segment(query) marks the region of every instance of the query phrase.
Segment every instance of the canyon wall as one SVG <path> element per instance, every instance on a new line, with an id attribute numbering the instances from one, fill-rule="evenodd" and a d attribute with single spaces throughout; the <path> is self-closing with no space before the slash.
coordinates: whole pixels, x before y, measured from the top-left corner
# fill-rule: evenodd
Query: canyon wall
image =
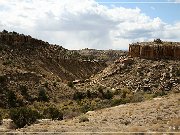
<path id="1" fill-rule="evenodd" d="M 159 44 L 158 44 L 154 42 L 142 42 L 140 43 L 134 43 L 129 45 L 129 56 L 132 57 L 138 57 L 150 59 L 180 59 L 180 42 L 163 42 Z"/>

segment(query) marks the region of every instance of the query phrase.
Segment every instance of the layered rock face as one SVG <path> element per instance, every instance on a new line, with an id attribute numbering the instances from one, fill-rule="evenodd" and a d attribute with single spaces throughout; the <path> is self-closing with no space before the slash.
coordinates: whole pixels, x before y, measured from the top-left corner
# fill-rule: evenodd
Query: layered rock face
<path id="1" fill-rule="evenodd" d="M 44 42 L 44 41 L 33 38 L 29 35 L 27 36 L 23 34 L 21 34 L 14 32 L 8 32 L 4 30 L 3 32 L 0 32 L 0 42 L 10 45 L 20 45 L 25 44 L 29 43 L 27 44 L 31 44 L 34 45 L 32 44 L 41 45 L 45 45 L 49 44 L 48 42 Z"/>
<path id="2" fill-rule="evenodd" d="M 160 43 L 152 42 L 143 42 L 139 43 L 134 43 L 129 45 L 129 56 L 134 57 L 138 57 L 150 59 L 180 59 L 180 42 L 164 42 Z"/>

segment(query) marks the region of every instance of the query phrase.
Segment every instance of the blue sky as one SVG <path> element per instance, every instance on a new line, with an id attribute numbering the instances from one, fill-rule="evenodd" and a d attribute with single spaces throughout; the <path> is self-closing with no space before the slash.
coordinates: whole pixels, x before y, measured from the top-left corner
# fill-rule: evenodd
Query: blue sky
<path id="1" fill-rule="evenodd" d="M 15 31 L 30 35 L 33 37 L 41 39 L 53 44 L 58 44 L 66 48 L 71 49 L 93 48 L 98 49 L 121 49 L 125 50 L 128 49 L 128 45 L 133 42 L 150 41 L 156 38 L 160 38 L 167 41 L 180 41 L 180 0 L 116 0 L 66 0 L 64 1 L 58 0 L 0 0 L 0 30 L 6 29 L 9 31 Z"/>
<path id="2" fill-rule="evenodd" d="M 153 18 L 155 17 L 159 17 L 163 20 L 168 23 L 174 23 L 180 20 L 180 0 L 178 5 L 177 3 L 178 1 L 162 0 L 95 0 L 99 3 L 106 6 L 113 8 L 114 6 L 118 7 L 135 8 L 137 7 L 141 9 L 143 13 L 144 13 Z M 151 3 L 148 3 L 149 2 Z"/>

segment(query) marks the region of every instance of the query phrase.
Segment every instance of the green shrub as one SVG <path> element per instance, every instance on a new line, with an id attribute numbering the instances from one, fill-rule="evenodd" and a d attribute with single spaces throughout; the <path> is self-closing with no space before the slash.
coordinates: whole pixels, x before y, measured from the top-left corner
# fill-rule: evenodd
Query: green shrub
<path id="1" fill-rule="evenodd" d="M 90 100 L 87 98 L 86 98 L 78 102 L 79 106 L 80 104 L 80 108 L 79 108 L 82 113 L 86 113 L 86 112 L 94 110 L 95 105 L 96 107 L 96 102 L 91 99 Z"/>
<path id="2" fill-rule="evenodd" d="M 111 106 L 116 106 L 121 104 L 125 104 L 130 102 L 130 99 L 128 98 L 122 98 L 118 99 L 113 99 L 111 102 Z"/>
<path id="3" fill-rule="evenodd" d="M 103 86 L 99 86 L 97 90 L 98 90 L 99 93 L 103 94 L 104 92 L 103 91 L 104 87 Z"/>
<path id="4" fill-rule="evenodd" d="M 111 102 L 111 106 L 116 106 L 122 104 L 122 99 L 113 99 Z"/>
<path id="5" fill-rule="evenodd" d="M 104 91 L 103 98 L 107 99 L 111 99 L 113 97 L 113 93 L 110 91 L 108 89 L 105 93 Z"/>
<path id="6" fill-rule="evenodd" d="M 0 83 L 4 83 L 6 81 L 6 77 L 4 76 L 0 76 Z"/>
<path id="7" fill-rule="evenodd" d="M 96 91 L 92 91 L 91 94 L 91 98 L 98 98 L 99 96 L 98 92 Z"/>
<path id="8" fill-rule="evenodd" d="M 8 119 L 9 117 L 9 109 L 4 109 L 0 108 L 0 118 L 1 116 L 0 120 L 1 118 Z"/>
<path id="9" fill-rule="evenodd" d="M 18 101 L 16 96 L 14 92 L 15 91 L 10 91 L 10 89 L 7 93 L 7 103 L 9 108 L 13 108 L 18 106 L 18 102 L 17 104 Z"/>
<path id="10" fill-rule="evenodd" d="M 3 47 L 0 43 L 0 53 L 3 49 Z"/>
<path id="11" fill-rule="evenodd" d="M 90 90 L 87 90 L 86 95 L 89 99 L 90 98 L 92 97 Z"/>
<path id="12" fill-rule="evenodd" d="M 85 98 L 85 94 L 82 92 L 76 91 L 73 96 L 73 99 L 76 100 L 81 100 Z"/>
<path id="13" fill-rule="evenodd" d="M 105 91 L 103 91 L 104 87 L 103 86 L 99 86 L 98 89 L 99 94 L 99 98 L 110 99 L 113 97 L 113 93 L 109 90 Z"/>
<path id="14" fill-rule="evenodd" d="M 89 111 L 93 110 L 92 106 L 88 104 L 86 104 L 81 107 L 81 112 L 84 113 L 88 112 Z"/>
<path id="15" fill-rule="evenodd" d="M 74 86 L 73 82 L 71 81 L 70 81 L 66 84 L 70 87 L 73 88 Z"/>
<path id="16" fill-rule="evenodd" d="M 8 65 L 12 64 L 13 61 L 11 59 L 7 59 L 7 60 L 3 62 L 3 65 Z"/>
<path id="17" fill-rule="evenodd" d="M 0 111 L 0 126 L 3 122 L 3 119 Z"/>
<path id="18" fill-rule="evenodd" d="M 103 89 L 99 88 L 98 89 L 98 97 L 102 99 L 104 98 L 104 93 Z"/>
<path id="19" fill-rule="evenodd" d="M 121 96 L 122 98 L 126 98 L 126 96 L 130 93 L 132 92 L 127 88 L 123 88 L 121 91 L 122 95 Z"/>
<path id="20" fill-rule="evenodd" d="M 14 31 L 12 33 L 15 35 L 19 34 L 18 33 Z"/>
<path id="21" fill-rule="evenodd" d="M 167 95 L 167 94 L 164 90 L 160 90 L 155 92 L 153 97 L 155 97 Z"/>
<path id="22" fill-rule="evenodd" d="M 49 101 L 49 99 L 46 93 L 45 88 L 41 87 L 39 89 L 38 97 L 38 101 L 42 101 L 47 102 Z"/>
<path id="23" fill-rule="evenodd" d="M 154 42 L 158 44 L 161 44 L 162 42 L 162 40 L 158 38 L 159 39 L 154 39 Z"/>
<path id="24" fill-rule="evenodd" d="M 33 101 L 33 100 L 32 96 L 28 94 L 28 90 L 27 86 L 21 85 L 19 87 L 21 94 L 25 99 L 29 101 Z"/>
<path id="25" fill-rule="evenodd" d="M 48 82 L 45 82 L 44 85 L 44 87 L 48 88 Z"/>
<path id="26" fill-rule="evenodd" d="M 144 100 L 148 100 L 153 99 L 154 95 L 153 93 L 144 93 L 143 98 L 144 96 Z"/>
<path id="27" fill-rule="evenodd" d="M 20 85 L 19 88 L 21 92 L 21 95 L 26 96 L 28 96 L 28 90 L 26 86 Z"/>
<path id="28" fill-rule="evenodd" d="M 131 101 L 131 99 L 129 98 L 122 98 L 122 104 L 130 103 Z"/>
<path id="29" fill-rule="evenodd" d="M 180 76 L 180 69 L 178 69 L 175 74 L 177 75 L 175 76 Z"/>
<path id="30" fill-rule="evenodd" d="M 8 33 L 8 31 L 7 30 L 3 30 L 2 33 Z"/>
<path id="31" fill-rule="evenodd" d="M 42 116 L 35 110 L 30 109 L 30 108 L 25 107 L 21 107 L 19 108 L 12 109 L 10 110 L 10 114 L 9 114 L 11 119 L 12 119 L 17 128 L 22 128 L 26 125 L 28 125 L 28 126 L 34 123 L 35 123 L 36 120 Z"/>
<path id="32" fill-rule="evenodd" d="M 54 88 L 55 87 L 57 86 L 57 82 L 54 81 L 53 84 Z"/>
<path id="33" fill-rule="evenodd" d="M 57 120 L 55 119 L 59 120 L 63 120 L 63 113 L 58 110 L 59 109 L 52 107 L 48 107 L 50 108 L 45 109 L 43 113 L 44 117 L 47 118 L 54 120 Z"/>

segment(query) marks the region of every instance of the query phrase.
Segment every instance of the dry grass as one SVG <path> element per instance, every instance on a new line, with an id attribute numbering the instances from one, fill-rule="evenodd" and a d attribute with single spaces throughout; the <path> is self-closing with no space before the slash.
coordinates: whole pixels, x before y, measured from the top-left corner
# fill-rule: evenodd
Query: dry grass
<path id="1" fill-rule="evenodd" d="M 56 131 L 60 132 L 64 131 L 66 132 L 70 131 L 79 132 L 131 132 L 151 132 L 179 132 L 180 130 L 179 128 L 180 122 L 179 118 L 176 116 L 180 116 L 180 107 L 178 101 L 180 94 L 173 94 L 158 100 L 151 100 L 139 103 L 131 103 L 124 105 L 117 106 L 89 112 L 81 116 L 61 121 L 51 121 L 47 123 L 43 122 L 20 130 L 21 131 L 38 131 L 42 132 L 45 128 L 48 131 Z M 80 122 L 80 118 L 86 116 L 85 119 L 89 119 L 85 122 Z"/>

